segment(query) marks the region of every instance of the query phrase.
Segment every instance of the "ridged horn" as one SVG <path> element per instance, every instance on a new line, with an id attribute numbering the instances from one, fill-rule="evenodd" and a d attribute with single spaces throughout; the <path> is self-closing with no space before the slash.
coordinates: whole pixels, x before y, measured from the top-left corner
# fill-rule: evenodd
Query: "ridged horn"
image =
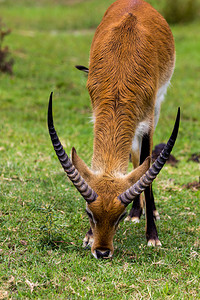
<path id="1" fill-rule="evenodd" d="M 166 145 L 163 150 L 160 154 L 159 156 L 146 173 L 132 186 L 123 193 L 122 194 L 118 196 L 118 199 L 126 206 L 131 203 L 134 199 L 136 197 L 142 193 L 153 181 L 157 176 L 163 167 L 169 157 L 170 154 L 172 150 L 176 140 L 178 132 L 180 119 L 180 108 L 178 108 L 177 116 L 176 119 L 172 134 L 171 135 Z"/>
<path id="2" fill-rule="evenodd" d="M 48 113 L 48 126 L 49 132 L 54 149 L 62 166 L 68 177 L 72 182 L 76 188 L 87 202 L 91 203 L 96 200 L 97 196 L 96 192 L 93 190 L 81 176 L 78 171 L 72 163 L 70 159 L 63 148 L 63 147 L 57 135 L 56 131 L 54 127 L 52 112 L 52 99 L 53 93 L 51 93 L 50 96 L 49 100 Z"/>

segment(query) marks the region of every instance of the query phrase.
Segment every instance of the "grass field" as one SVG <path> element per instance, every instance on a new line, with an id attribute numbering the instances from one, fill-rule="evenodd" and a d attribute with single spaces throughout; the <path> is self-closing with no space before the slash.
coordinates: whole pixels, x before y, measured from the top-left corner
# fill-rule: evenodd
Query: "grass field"
<path id="1" fill-rule="evenodd" d="M 113 260 L 94 260 L 89 249 L 82 249 L 82 240 L 88 228 L 89 224 L 85 211 L 85 202 L 72 186 L 60 166 L 51 144 L 46 123 L 46 117 L 49 93 L 54 90 L 54 117 L 57 131 L 68 154 L 74 145 L 79 155 L 89 164 L 92 156 L 93 130 L 89 118 L 91 114 L 90 100 L 86 88 L 86 77 L 73 66 L 77 64 L 88 65 L 89 51 L 95 28 L 112 0 L 70 1 L 62 0 L 60 5 L 54 1 L 40 1 L 0 1 L 0 17 L 13 31 L 5 40 L 15 60 L 13 77 L 0 73 L 0 270 L 0 299 L 196 299 L 200 299 L 199 237 L 200 233 L 199 220 L 199 191 L 194 188 L 187 189 L 183 186 L 199 180 L 199 164 L 190 160 L 192 153 L 199 154 L 200 144 L 200 107 L 199 103 L 200 91 L 200 22 L 196 20 L 189 24 L 180 24 L 172 27 L 176 45 L 177 58 L 175 72 L 165 101 L 162 106 L 161 117 L 154 135 L 154 144 L 166 142 L 170 134 L 176 114 L 177 106 L 181 106 L 181 127 L 173 154 L 179 161 L 177 167 L 166 165 L 154 183 L 156 203 L 162 219 L 156 223 L 162 247 L 156 250 L 146 246 L 144 217 L 138 225 L 125 222 L 121 224 L 114 241 L 115 249 Z M 152 1 L 158 7 L 158 1 Z"/>

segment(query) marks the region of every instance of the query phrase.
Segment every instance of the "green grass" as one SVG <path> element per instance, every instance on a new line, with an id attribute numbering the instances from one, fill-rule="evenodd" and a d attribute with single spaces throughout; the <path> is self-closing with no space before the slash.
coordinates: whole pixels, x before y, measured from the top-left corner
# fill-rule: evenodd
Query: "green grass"
<path id="1" fill-rule="evenodd" d="M 154 187 L 157 206 L 161 216 L 157 226 L 162 245 L 161 249 L 151 249 L 146 246 L 144 217 L 138 225 L 122 222 L 114 240 L 115 252 L 112 260 L 97 261 L 91 256 L 90 249 L 82 249 L 82 240 L 88 228 L 89 224 L 85 211 L 85 202 L 75 190 L 64 174 L 54 153 L 47 130 L 46 117 L 49 93 L 54 90 L 54 113 L 55 125 L 67 152 L 74 146 L 82 158 L 89 164 L 92 156 L 92 126 L 89 120 L 91 113 L 89 96 L 85 87 L 87 78 L 73 67 L 77 64 L 88 65 L 89 50 L 94 31 L 90 29 L 97 25 L 106 8 L 113 1 L 86 1 L 80 4 L 68 6 L 45 1 L 12 1 L 5 1 L 0 4 L 1 18 L 13 31 L 5 40 L 15 58 L 14 77 L 0 74 L 0 254 L 0 299 L 172 299 L 200 299 L 199 284 L 199 191 L 184 189 L 183 184 L 199 180 L 199 165 L 188 160 L 193 152 L 199 153 L 200 141 L 199 97 L 200 59 L 200 22 L 195 20 L 192 24 L 173 26 L 172 30 L 175 37 L 177 57 L 176 68 L 168 94 L 162 106 L 161 115 L 154 137 L 154 143 L 166 142 L 171 131 L 178 106 L 181 106 L 181 125 L 179 135 L 173 153 L 180 162 L 176 168 L 167 165 L 156 180 Z"/>

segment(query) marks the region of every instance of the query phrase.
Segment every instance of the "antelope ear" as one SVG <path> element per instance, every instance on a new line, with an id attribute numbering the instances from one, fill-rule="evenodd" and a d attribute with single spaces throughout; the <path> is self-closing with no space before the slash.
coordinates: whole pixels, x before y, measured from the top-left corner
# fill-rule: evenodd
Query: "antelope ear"
<path id="1" fill-rule="evenodd" d="M 150 163 L 151 159 L 150 157 L 151 156 L 147 157 L 143 163 L 135 169 L 128 174 L 125 178 L 126 181 L 131 185 L 132 185 L 138 181 L 146 172 L 150 167 Z"/>
<path id="2" fill-rule="evenodd" d="M 80 65 L 76 65 L 75 67 L 79 70 L 84 72 L 88 74 L 89 73 L 89 69 L 87 67 Z"/>
<path id="3" fill-rule="evenodd" d="M 73 164 L 85 181 L 89 184 L 89 182 L 90 182 L 93 175 L 92 171 L 91 171 L 82 159 L 78 156 L 76 151 L 74 147 L 73 146 L 71 153 L 71 159 Z"/>

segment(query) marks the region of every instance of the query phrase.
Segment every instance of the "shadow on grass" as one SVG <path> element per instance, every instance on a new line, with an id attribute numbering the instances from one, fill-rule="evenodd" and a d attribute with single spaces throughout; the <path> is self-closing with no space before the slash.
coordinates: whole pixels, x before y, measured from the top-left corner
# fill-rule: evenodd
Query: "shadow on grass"
<path id="1" fill-rule="evenodd" d="M 44 250 L 44 249 L 49 250 L 57 250 L 59 249 L 65 252 L 72 250 L 72 251 L 77 250 L 77 246 L 72 242 L 66 240 L 66 239 L 59 235 L 57 237 L 56 235 L 52 238 L 54 239 L 49 240 L 48 237 L 42 237 L 39 239 L 38 248 Z"/>

